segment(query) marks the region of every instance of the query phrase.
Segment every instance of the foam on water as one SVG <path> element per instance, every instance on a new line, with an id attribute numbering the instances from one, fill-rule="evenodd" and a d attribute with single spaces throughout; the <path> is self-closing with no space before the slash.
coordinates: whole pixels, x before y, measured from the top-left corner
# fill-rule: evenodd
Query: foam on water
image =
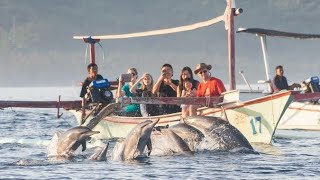
<path id="1" fill-rule="evenodd" d="M 0 140 L 0 144 L 19 144 L 35 146 L 47 146 L 50 142 L 49 140 L 37 139 L 18 138 L 2 137 Z"/>

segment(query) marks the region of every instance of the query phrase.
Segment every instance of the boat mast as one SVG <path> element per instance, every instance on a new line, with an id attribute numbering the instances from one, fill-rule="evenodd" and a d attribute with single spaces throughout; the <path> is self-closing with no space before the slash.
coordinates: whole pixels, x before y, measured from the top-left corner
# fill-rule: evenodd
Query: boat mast
<path id="1" fill-rule="evenodd" d="M 83 38 L 83 39 L 85 43 L 89 43 L 90 45 L 90 63 L 95 63 L 95 43 L 99 42 L 101 40 L 99 39 L 93 39 L 90 37 L 86 38 Z"/>
<path id="2" fill-rule="evenodd" d="M 234 29 L 234 16 L 235 8 L 234 1 L 232 0 L 227 0 L 227 11 L 226 9 L 227 15 L 227 21 L 226 26 L 228 33 L 228 50 L 229 74 L 229 90 L 234 90 L 236 89 L 235 74 L 235 48 Z"/>
<path id="3" fill-rule="evenodd" d="M 235 44 L 234 21 L 234 16 L 236 16 L 242 13 L 244 11 L 240 8 L 236 9 L 235 0 L 226 0 L 227 2 L 226 13 L 225 11 L 226 18 L 225 27 L 228 32 L 228 49 L 229 75 L 229 90 L 234 90 L 236 89 L 235 70 Z"/>

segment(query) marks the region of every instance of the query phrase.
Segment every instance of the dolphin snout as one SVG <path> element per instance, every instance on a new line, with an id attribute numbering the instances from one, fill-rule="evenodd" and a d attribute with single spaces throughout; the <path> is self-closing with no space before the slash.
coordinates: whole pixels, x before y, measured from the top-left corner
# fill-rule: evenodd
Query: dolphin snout
<path id="1" fill-rule="evenodd" d="M 155 120 L 154 120 L 151 125 L 154 126 L 160 121 L 160 118 L 159 118 Z"/>
<path id="2" fill-rule="evenodd" d="M 84 134 L 87 136 L 92 136 L 92 135 L 100 133 L 100 131 L 89 131 Z"/>

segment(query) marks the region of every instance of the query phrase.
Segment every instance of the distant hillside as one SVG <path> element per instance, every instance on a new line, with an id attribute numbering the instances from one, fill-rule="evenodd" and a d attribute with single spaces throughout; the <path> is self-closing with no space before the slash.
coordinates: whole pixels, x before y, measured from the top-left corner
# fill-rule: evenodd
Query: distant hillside
<path id="1" fill-rule="evenodd" d="M 185 25 L 206 20 L 224 13 L 225 5 L 225 0 L 125 0 L 97 0 L 93 1 L 83 0 L 30 0 L 26 1 L 16 0 L 1 0 L 0 5 L 0 62 L 0 86 L 25 86 L 72 85 L 82 80 L 86 76 L 85 63 L 85 51 L 86 45 L 80 41 L 72 39 L 72 35 L 115 34 L 142 31 Z M 106 60 L 102 60 L 101 48 L 97 47 L 97 61 L 101 67 L 100 72 L 107 77 L 114 78 L 131 66 L 136 66 L 141 72 L 150 71 L 156 78 L 160 65 L 168 61 L 175 66 L 175 75 L 177 79 L 180 69 L 187 64 L 192 68 L 201 61 L 212 63 L 214 67 L 213 73 L 227 82 L 227 49 L 226 35 L 223 22 L 218 25 L 194 31 L 177 34 L 126 40 L 110 41 L 101 41 Z M 244 13 L 236 18 L 236 27 L 259 27 L 290 31 L 310 33 L 319 33 L 320 2 L 316 1 L 298 0 L 266 0 L 262 1 L 248 0 L 238 0 L 236 6 L 244 8 Z M 320 41 L 302 41 L 272 38 L 268 40 L 270 61 L 270 68 L 283 63 L 289 81 L 299 81 L 313 74 L 320 75 L 320 65 L 318 57 L 318 50 L 320 46 Z M 258 37 L 238 33 L 236 39 L 237 70 L 244 70 L 251 82 L 264 78 L 264 70 L 262 66 L 262 57 Z M 237 77 L 238 82 L 242 83 L 241 77 Z"/>

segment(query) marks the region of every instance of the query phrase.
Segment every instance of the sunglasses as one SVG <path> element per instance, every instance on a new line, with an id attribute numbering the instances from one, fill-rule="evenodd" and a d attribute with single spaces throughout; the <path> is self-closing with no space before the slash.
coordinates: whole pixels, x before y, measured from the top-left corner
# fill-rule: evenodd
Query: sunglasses
<path id="1" fill-rule="evenodd" d="M 199 74 L 207 73 L 207 70 L 203 70 L 205 71 L 200 71 Z"/>

